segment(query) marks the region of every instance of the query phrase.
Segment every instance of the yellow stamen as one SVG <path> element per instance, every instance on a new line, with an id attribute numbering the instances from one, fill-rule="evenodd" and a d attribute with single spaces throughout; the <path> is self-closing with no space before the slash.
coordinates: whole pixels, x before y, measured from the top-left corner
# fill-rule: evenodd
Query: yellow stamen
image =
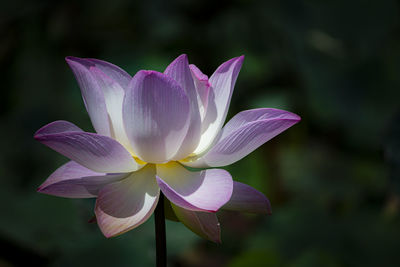
<path id="1" fill-rule="evenodd" d="M 132 156 L 136 162 L 142 165 L 144 165 L 148 163 L 144 161 L 143 161 L 139 158 L 135 156 Z"/>

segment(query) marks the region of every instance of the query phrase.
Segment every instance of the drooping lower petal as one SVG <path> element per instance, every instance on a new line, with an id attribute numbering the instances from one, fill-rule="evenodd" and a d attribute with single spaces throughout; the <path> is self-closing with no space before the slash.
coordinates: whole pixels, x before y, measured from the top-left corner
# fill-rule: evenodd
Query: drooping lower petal
<path id="1" fill-rule="evenodd" d="M 189 99 L 190 103 L 190 121 L 188 130 L 186 135 L 183 141 L 181 146 L 172 160 L 177 160 L 181 159 L 185 157 L 194 151 L 198 144 L 200 139 L 201 133 L 201 117 L 200 115 L 198 99 L 195 86 L 189 66 L 187 55 L 183 54 L 174 60 L 166 69 L 164 73 L 175 80 L 180 85 L 187 95 Z"/>
<path id="2" fill-rule="evenodd" d="M 73 161 L 71 161 L 63 165 L 50 175 L 46 181 L 38 188 L 38 192 L 51 195 L 69 198 L 89 198 L 96 197 L 100 189 L 107 184 L 122 179 L 128 175 L 126 174 L 108 174 L 95 172 L 80 165 Z"/>
<path id="3" fill-rule="evenodd" d="M 141 167 L 133 158 L 131 155 L 123 146 L 113 139 L 109 137 L 81 131 L 77 131 L 78 128 L 71 131 L 68 127 L 65 127 L 65 122 L 61 121 L 56 121 L 43 127 L 36 132 L 34 137 L 35 139 L 65 156 L 85 167 L 97 172 L 108 173 L 118 173 L 135 171 Z"/>
<path id="4" fill-rule="evenodd" d="M 231 198 L 221 209 L 227 210 L 231 210 L 236 211 L 253 213 L 270 214 L 272 213 L 271 205 L 267 197 L 263 194 L 252 187 L 242 183 L 233 181 L 233 190 Z"/>
<path id="5" fill-rule="evenodd" d="M 173 211 L 178 219 L 187 227 L 192 231 L 198 235 L 213 242 L 217 243 L 221 243 L 220 230 L 220 224 L 215 213 L 207 212 L 198 212 L 184 209 L 171 203 Z"/>
<path id="6" fill-rule="evenodd" d="M 209 98 L 205 115 L 205 117 L 202 123 L 202 135 L 198 146 L 193 153 L 197 154 L 201 154 L 208 150 L 213 143 L 223 125 L 226 118 L 230 103 L 235 83 L 242 65 L 244 58 L 245 57 L 242 56 L 234 58 L 220 65 L 210 78 L 209 81 L 211 88 L 209 92 Z"/>
<path id="7" fill-rule="evenodd" d="M 271 109 L 255 109 L 241 112 L 232 118 L 223 129 L 217 142 L 205 155 L 191 162 L 183 162 L 181 163 L 191 167 L 216 167 L 229 165 L 241 159 L 266 142 L 295 124 L 300 121 L 300 117 L 293 113 L 281 110 Z"/>
<path id="8" fill-rule="evenodd" d="M 188 97 L 184 91 L 176 81 L 164 74 L 153 71 L 139 71 L 133 78 L 129 87 L 126 92 L 123 105 L 123 115 L 125 128 L 134 151 L 140 159 L 146 162 L 157 163 L 163 163 L 168 161 L 176 154 L 184 139 L 187 133 L 190 121 L 190 106 Z"/>
<path id="9" fill-rule="evenodd" d="M 147 220 L 153 212 L 157 204 L 159 195 L 159 190 L 155 178 L 155 166 L 149 164 L 140 170 L 132 173 L 126 178 L 120 181 L 106 185 L 99 193 L 96 203 L 95 212 L 98 224 L 102 232 L 106 237 L 110 237 L 118 235 L 130 230 L 138 226 Z"/>
<path id="10" fill-rule="evenodd" d="M 187 170 L 182 166 L 174 161 L 167 164 L 157 165 L 157 183 L 164 194 L 170 201 L 176 205 L 189 210 L 198 211 L 210 211 L 215 212 L 231 198 L 233 183 L 231 176 L 227 171 L 220 169 L 211 169 L 198 172 L 192 172 Z"/>

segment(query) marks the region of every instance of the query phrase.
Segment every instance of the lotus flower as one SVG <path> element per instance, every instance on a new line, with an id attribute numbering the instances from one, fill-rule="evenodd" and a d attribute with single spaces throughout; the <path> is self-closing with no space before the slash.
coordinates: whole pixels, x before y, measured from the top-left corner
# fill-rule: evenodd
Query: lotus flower
<path id="1" fill-rule="evenodd" d="M 298 122 L 300 117 L 287 111 L 265 108 L 249 110 L 238 113 L 223 127 L 227 114 L 234 86 L 243 61 L 243 56 L 231 59 L 220 66 L 209 79 L 195 65 L 189 65 L 187 55 L 181 55 L 170 64 L 163 73 L 141 70 L 133 78 L 119 67 L 102 60 L 71 57 L 66 58 L 79 84 L 85 105 L 96 133 L 86 132 L 68 121 L 56 121 L 43 127 L 36 132 L 35 139 L 72 160 L 56 170 L 37 190 L 42 193 L 69 198 L 97 198 L 94 212 L 99 228 L 106 237 L 116 236 L 137 227 L 149 218 L 157 205 L 161 190 L 167 201 L 165 207 L 170 218 L 176 218 L 200 236 L 216 242 L 220 242 L 220 228 L 215 212 L 222 209 L 261 213 L 270 213 L 270 203 L 263 194 L 249 186 L 232 180 L 231 176 L 226 170 L 208 168 L 225 166 L 240 160 L 261 145 Z M 190 171 L 186 167 L 210 169 Z"/>

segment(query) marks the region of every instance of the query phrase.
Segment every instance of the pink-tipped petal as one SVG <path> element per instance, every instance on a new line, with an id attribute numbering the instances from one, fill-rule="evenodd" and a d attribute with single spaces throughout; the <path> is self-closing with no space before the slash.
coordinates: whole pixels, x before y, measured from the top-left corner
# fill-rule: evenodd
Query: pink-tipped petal
<path id="1" fill-rule="evenodd" d="M 154 165 L 148 165 L 138 171 L 131 173 L 128 177 L 120 181 L 106 185 L 99 193 L 96 204 L 95 211 L 97 222 L 103 234 L 107 237 L 112 237 L 121 234 L 138 226 L 147 220 L 153 212 L 157 204 L 159 195 L 159 189 L 155 180 L 155 169 Z"/>
<path id="2" fill-rule="evenodd" d="M 106 106 L 110 121 L 111 137 L 115 139 L 120 143 L 132 153 L 133 152 L 131 148 L 129 140 L 126 135 L 123 122 L 122 111 L 123 101 L 125 93 L 124 89 L 115 81 L 109 77 L 98 68 L 96 67 L 90 67 L 89 70 L 92 75 L 96 78 L 98 84 L 102 91 L 104 95 Z"/>
<path id="3" fill-rule="evenodd" d="M 230 210 L 244 212 L 255 213 L 268 214 L 272 214 L 272 210 L 271 207 L 270 202 L 266 196 L 260 192 L 248 185 L 233 181 L 233 190 L 231 199 L 221 208 L 225 210 Z"/>
<path id="4" fill-rule="evenodd" d="M 211 88 L 209 92 L 209 98 L 205 117 L 202 123 L 202 135 L 198 146 L 194 152 L 196 154 L 203 154 L 212 146 L 226 118 L 235 84 L 245 56 L 241 56 L 232 59 L 220 65 L 210 78 L 209 81 Z"/>
<path id="5" fill-rule="evenodd" d="M 129 141 L 126 135 L 123 123 L 122 112 L 122 107 L 125 91 L 131 79 L 130 75 L 118 67 L 110 63 L 95 59 L 90 59 L 67 57 L 66 60 L 74 72 L 80 85 L 86 106 L 94 127 L 99 134 L 105 135 L 113 138 L 117 140 L 132 153 Z M 104 104 L 105 106 L 105 114 L 104 111 Z"/>
<path id="6" fill-rule="evenodd" d="M 89 70 L 89 66 L 94 65 L 87 60 L 73 57 L 67 57 L 66 60 L 68 64 L 72 70 L 78 83 L 80 87 L 85 106 L 90 117 L 93 126 L 97 133 L 107 136 L 111 136 L 111 134 L 107 110 L 106 104 L 103 92 L 98 83 L 97 80 Z"/>
<path id="7" fill-rule="evenodd" d="M 210 89 L 210 84 L 208 80 L 208 77 L 201 72 L 195 65 L 191 64 L 192 65 L 189 65 L 191 71 L 195 86 L 196 90 L 198 103 L 199 107 L 200 116 L 202 121 L 204 120 L 206 111 L 208 106 L 209 95 Z"/>
<path id="8" fill-rule="evenodd" d="M 205 212 L 198 212 L 184 209 L 171 203 L 172 207 L 177 218 L 187 227 L 192 231 L 201 237 L 216 243 L 221 243 L 220 230 L 220 224 L 215 213 Z"/>
<path id="9" fill-rule="evenodd" d="M 70 122 L 62 120 L 58 120 L 50 123 L 38 130 L 35 134 L 35 135 L 46 134 L 54 134 L 62 132 L 84 132 L 84 131 L 74 124 Z"/>
<path id="10" fill-rule="evenodd" d="M 185 92 L 189 99 L 190 103 L 190 122 L 188 130 L 184 140 L 183 141 L 181 146 L 174 157 L 171 159 L 176 160 L 181 159 L 192 153 L 197 146 L 199 142 L 201 134 L 201 118 L 199 108 L 198 99 L 195 86 L 189 66 L 188 61 L 187 55 L 183 54 L 174 60 L 166 69 L 164 73 L 178 82 L 178 83 Z"/>
<path id="11" fill-rule="evenodd" d="M 187 95 L 176 81 L 164 74 L 153 71 L 139 71 L 132 80 L 126 92 L 123 105 L 123 116 L 125 128 L 133 149 L 140 159 L 146 162 L 155 163 L 163 163 L 168 161 L 174 157 L 186 136 L 190 121 L 190 104 Z"/>
<path id="12" fill-rule="evenodd" d="M 48 177 L 48 179 L 38 188 L 38 192 L 50 195 L 69 198 L 89 198 L 96 197 L 100 189 L 107 184 L 124 178 L 128 174 L 108 174 L 95 172 L 80 165 L 74 161 L 70 161 L 60 167 Z"/>
<path id="13" fill-rule="evenodd" d="M 266 142 L 300 121 L 300 117 L 293 113 L 281 110 L 263 108 L 265 109 L 259 109 L 249 110 L 241 112 L 231 119 L 223 129 L 217 142 L 206 154 L 192 162 L 182 162 L 182 164 L 192 167 L 216 167 L 229 165 L 241 159 Z"/>
<path id="14" fill-rule="evenodd" d="M 132 78 L 129 74 L 119 67 L 115 65 L 108 62 L 97 59 L 89 58 L 85 58 L 85 61 L 86 60 L 93 64 L 93 66 L 99 69 L 111 79 L 119 84 L 123 89 L 127 88 Z"/>
<path id="15" fill-rule="evenodd" d="M 112 138 L 92 133 L 66 129 L 65 122 L 61 121 L 48 124 L 37 131 L 35 135 L 35 139 L 65 156 L 85 167 L 97 172 L 108 173 L 118 173 L 135 171 L 140 168 L 129 152 L 120 144 Z M 56 128 L 60 131 L 55 131 Z"/>
<path id="16" fill-rule="evenodd" d="M 233 183 L 231 176 L 227 171 L 220 169 L 211 169 L 198 172 L 192 172 L 187 170 L 182 166 L 175 162 L 171 162 L 164 165 L 157 165 L 157 183 L 164 194 L 172 203 L 185 209 L 196 211 L 208 211 L 215 212 L 227 202 L 230 198 L 232 193 Z"/>

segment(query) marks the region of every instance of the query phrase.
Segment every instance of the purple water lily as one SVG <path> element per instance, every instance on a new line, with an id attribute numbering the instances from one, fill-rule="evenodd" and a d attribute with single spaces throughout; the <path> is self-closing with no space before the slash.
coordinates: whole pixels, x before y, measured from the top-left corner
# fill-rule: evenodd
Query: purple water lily
<path id="1" fill-rule="evenodd" d="M 69 198 L 96 198 L 95 213 L 98 225 L 106 237 L 116 236 L 137 227 L 149 218 L 157 205 L 161 190 L 176 217 L 191 230 L 203 237 L 216 242 L 220 242 L 220 228 L 215 212 L 221 209 L 258 213 L 270 213 L 270 202 L 263 194 L 247 185 L 234 181 L 227 171 L 220 169 L 209 169 L 191 172 L 185 166 L 196 168 L 221 167 L 236 162 L 269 140 L 298 122 L 300 117 L 287 111 L 265 108 L 243 111 L 236 115 L 223 127 L 227 114 L 234 86 L 243 61 L 243 56 L 231 59 L 220 66 L 209 79 L 195 65 L 189 65 L 187 55 L 181 55 L 170 64 L 163 73 L 140 70 L 133 78 L 117 66 L 97 59 L 66 58 L 80 86 L 84 102 L 96 133 L 89 133 L 66 121 L 56 121 L 43 127 L 36 132 L 35 139 L 72 160 L 53 173 L 37 190 L 42 193 Z"/>

